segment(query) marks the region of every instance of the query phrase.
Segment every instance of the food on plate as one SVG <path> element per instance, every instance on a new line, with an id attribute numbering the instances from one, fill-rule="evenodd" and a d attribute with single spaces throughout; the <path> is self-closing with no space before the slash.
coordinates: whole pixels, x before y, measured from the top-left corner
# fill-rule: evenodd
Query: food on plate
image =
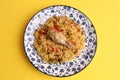
<path id="1" fill-rule="evenodd" d="M 43 24 L 43 25 L 38 28 L 34 34 L 35 36 L 34 46 L 37 52 L 42 59 L 47 62 L 51 64 L 52 63 L 60 63 L 68 61 L 75 59 L 75 57 L 80 55 L 81 51 L 85 46 L 85 41 L 84 32 L 79 24 L 78 24 L 73 20 L 71 19 L 67 16 L 54 16 L 50 18 Z"/>

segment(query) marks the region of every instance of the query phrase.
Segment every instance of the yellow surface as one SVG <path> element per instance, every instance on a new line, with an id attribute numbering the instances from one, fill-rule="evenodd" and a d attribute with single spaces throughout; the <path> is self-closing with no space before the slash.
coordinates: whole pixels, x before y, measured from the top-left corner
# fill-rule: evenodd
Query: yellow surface
<path id="1" fill-rule="evenodd" d="M 0 80 L 120 80 L 120 29 L 120 0 L 0 0 Z M 35 68 L 33 67 L 27 58 L 24 51 L 23 44 L 23 38 L 24 30 L 28 22 L 35 13 L 41 9 L 51 5 L 55 5 L 56 4 L 63 4 L 71 6 L 77 8 L 83 12 L 90 18 L 94 25 L 97 33 L 98 38 L 98 42 L 97 51 L 95 56 L 93 60 L 87 68 L 86 68 L 81 72 L 73 76 L 61 78 L 49 76 L 40 72 Z"/>

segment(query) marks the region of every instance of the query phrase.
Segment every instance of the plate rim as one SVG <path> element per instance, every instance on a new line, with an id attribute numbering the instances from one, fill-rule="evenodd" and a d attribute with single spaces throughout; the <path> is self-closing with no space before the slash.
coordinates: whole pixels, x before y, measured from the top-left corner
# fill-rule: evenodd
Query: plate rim
<path id="1" fill-rule="evenodd" d="M 57 4 L 59 5 L 51 5 L 43 8 L 34 13 L 30 19 L 28 21 L 24 30 L 23 37 L 23 45 L 24 51 L 27 57 L 27 58 L 29 61 L 34 67 L 35 68 L 39 71 L 43 73 L 49 75 L 47 76 L 58 77 L 69 77 L 79 73 L 84 70 L 88 65 L 89 67 L 89 65 L 93 60 L 95 55 L 96 55 L 98 43 L 98 39 L 97 35 L 96 30 L 91 20 L 89 19 L 91 18 L 89 18 L 80 10 L 79 9 L 69 5 Z M 85 67 L 80 70 L 77 72 L 76 72 L 73 74 L 66 76 L 58 76 L 50 75 L 44 72 L 43 72 L 36 67 L 35 66 L 32 62 L 31 60 L 30 62 L 29 56 L 28 58 L 27 51 L 25 49 L 25 44 L 24 46 L 25 42 L 24 44 L 25 34 L 26 30 L 29 23 L 35 15 L 37 15 L 40 11 L 44 11 L 43 10 L 48 8 L 51 7 L 56 7 L 57 6 L 64 6 L 72 8 L 75 10 L 76 10 L 81 13 L 89 20 L 92 25 L 93 29 L 94 28 L 96 40 L 96 44 L 95 51 L 93 57 L 89 62 L 86 66 L 85 64 Z"/>

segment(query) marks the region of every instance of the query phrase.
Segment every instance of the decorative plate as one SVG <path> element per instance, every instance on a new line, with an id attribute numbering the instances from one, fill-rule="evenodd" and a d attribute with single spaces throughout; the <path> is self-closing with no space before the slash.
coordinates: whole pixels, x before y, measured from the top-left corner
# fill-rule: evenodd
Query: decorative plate
<path id="1" fill-rule="evenodd" d="M 97 43 L 97 38 L 95 29 L 92 23 L 88 18 L 87 16 L 77 9 L 74 8 L 69 6 L 61 5 L 54 5 L 56 6 L 51 6 L 43 9 L 41 10 L 36 14 L 33 17 L 29 22 L 25 30 L 24 37 L 24 45 L 25 51 L 27 55 L 28 58 L 33 65 L 40 71 L 46 74 L 53 76 L 63 77 L 64 76 L 69 76 L 77 73 L 81 71 L 90 63 L 94 56 L 96 51 Z M 46 20 L 54 15 L 59 16 L 65 15 L 68 16 L 82 26 L 82 28 L 85 32 L 85 37 L 86 41 L 85 44 L 85 48 L 83 49 L 81 54 L 76 59 L 69 62 L 65 62 L 61 64 L 49 64 L 43 61 L 40 56 L 39 56 L 34 48 L 33 44 L 35 37 L 34 38 L 34 33 L 39 26 L 40 28 L 40 25 L 44 24 Z"/>

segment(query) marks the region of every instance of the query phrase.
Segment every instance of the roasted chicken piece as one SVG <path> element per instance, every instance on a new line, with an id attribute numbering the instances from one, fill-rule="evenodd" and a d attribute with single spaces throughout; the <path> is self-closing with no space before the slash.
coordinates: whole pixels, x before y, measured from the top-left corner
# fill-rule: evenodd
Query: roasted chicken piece
<path id="1" fill-rule="evenodd" d="M 51 38 L 51 40 L 55 42 L 56 43 L 64 45 L 71 49 L 74 49 L 75 47 L 71 42 L 66 39 L 66 37 L 61 33 L 63 32 L 59 32 L 53 29 L 51 31 L 50 29 L 47 33 L 47 36 Z"/>

